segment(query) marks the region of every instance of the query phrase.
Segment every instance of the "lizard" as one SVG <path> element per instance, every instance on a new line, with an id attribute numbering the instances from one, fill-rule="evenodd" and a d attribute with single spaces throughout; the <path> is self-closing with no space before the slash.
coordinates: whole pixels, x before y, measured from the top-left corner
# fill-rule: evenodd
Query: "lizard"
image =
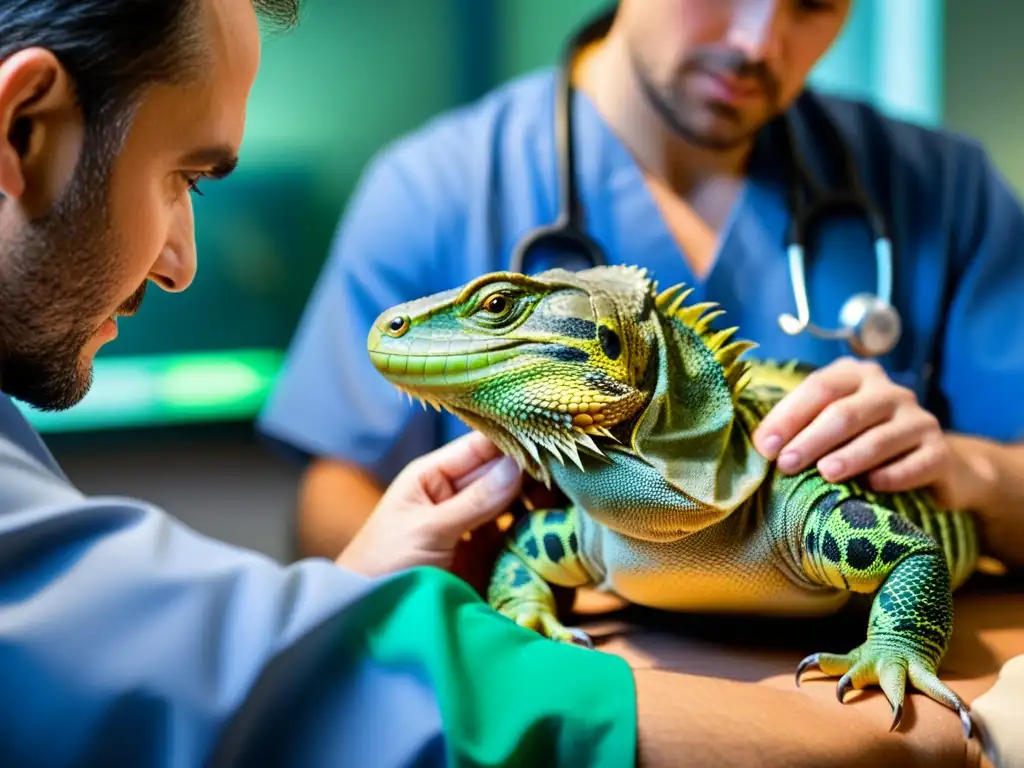
<path id="1" fill-rule="evenodd" d="M 595 647 L 586 632 L 561 624 L 552 588 L 607 590 L 632 603 L 660 610 L 747 613 L 765 615 L 824 616 L 838 611 L 856 592 L 871 599 L 865 642 L 847 653 L 816 651 L 797 663 L 796 686 L 810 669 L 836 679 L 839 702 L 852 689 L 879 686 L 892 707 L 891 731 L 900 726 L 908 684 L 957 713 L 966 738 L 974 731 L 967 705 L 937 674 L 953 630 L 953 593 L 978 569 L 980 540 L 970 511 L 941 508 L 927 489 L 890 493 L 874 492 L 858 479 L 831 484 L 814 467 L 786 476 L 754 449 L 751 434 L 770 409 L 814 369 L 801 363 L 754 359 L 757 343 L 737 336 L 738 327 L 714 328 L 725 312 L 714 302 L 687 302 L 694 289 L 681 283 L 662 290 L 646 269 L 628 265 L 604 265 L 578 271 L 554 268 L 531 276 L 505 271 L 486 273 L 456 288 L 392 306 L 377 316 L 366 342 L 375 369 L 409 398 L 451 413 L 486 436 L 533 478 L 562 492 L 569 503 L 558 509 L 530 509 L 509 531 L 485 596 L 492 609 L 553 640 Z"/>

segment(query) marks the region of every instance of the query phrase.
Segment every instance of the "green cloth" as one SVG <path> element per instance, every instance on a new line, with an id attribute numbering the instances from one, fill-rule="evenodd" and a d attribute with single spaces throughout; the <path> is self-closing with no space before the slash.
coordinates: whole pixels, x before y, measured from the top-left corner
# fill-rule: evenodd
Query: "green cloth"
<path id="1" fill-rule="evenodd" d="M 408 669 L 421 676 L 434 690 L 441 713 L 450 766 L 526 766 L 598 768 L 626 768 L 635 764 L 637 723 L 636 694 L 632 670 L 621 657 L 551 641 L 495 612 L 463 581 L 442 570 L 424 567 L 401 573 L 381 583 L 348 611 L 359 630 L 346 632 L 350 650 L 393 668 Z"/>

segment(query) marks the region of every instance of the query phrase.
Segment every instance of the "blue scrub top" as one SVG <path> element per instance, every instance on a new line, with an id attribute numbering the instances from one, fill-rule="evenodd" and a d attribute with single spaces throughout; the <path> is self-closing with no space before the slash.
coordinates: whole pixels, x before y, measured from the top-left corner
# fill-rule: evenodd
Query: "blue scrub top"
<path id="1" fill-rule="evenodd" d="M 266 557 L 200 536 L 150 504 L 120 497 L 88 498 L 73 487 L 22 414 L 0 394 L 0 764 L 7 766 L 132 766 L 136 768 L 285 765 L 297 768 L 513 765 L 631 766 L 636 752 L 636 709 L 632 673 L 623 658 L 550 641 L 492 611 L 465 583 L 438 569 L 420 568 L 375 581 L 342 570 L 326 560 L 305 560 L 286 568 Z M 553 678 L 559 680 L 557 695 L 548 695 Z"/>
<path id="2" fill-rule="evenodd" d="M 467 430 L 456 418 L 412 406 L 372 368 L 364 345 L 371 322 L 388 306 L 461 284 L 484 272 L 506 268 L 517 241 L 532 228 L 553 222 L 559 208 L 553 139 L 554 71 L 544 71 L 511 82 L 476 103 L 438 117 L 373 157 L 352 199 L 259 426 L 264 435 L 304 457 L 319 455 L 355 462 L 389 483 L 406 462 Z M 839 161 L 818 124 L 821 109 L 834 121 L 852 152 L 867 190 L 891 222 L 895 254 L 894 302 L 903 317 L 904 335 L 896 351 L 879 361 L 896 381 L 912 388 L 948 429 L 1004 441 L 1024 438 L 1024 324 L 1019 306 L 1024 294 L 1024 218 L 1020 204 L 979 145 L 970 139 L 893 120 L 865 104 L 806 92 L 794 108 L 799 151 L 819 178 L 838 183 Z M 696 280 L 660 215 L 636 164 L 584 94 L 577 93 L 575 138 L 579 188 L 591 235 L 604 247 L 610 262 L 647 266 L 663 287 L 682 281 L 696 287 L 692 300 L 718 302 L 728 314 L 721 319 L 761 346 L 756 355 L 823 365 L 848 352 L 844 345 L 803 334 L 792 338 L 779 330 L 778 315 L 796 311 L 784 246 L 789 218 L 786 201 L 787 169 L 767 132 L 759 140 L 748 181 L 726 227 L 713 270 L 705 280 Z M 855 292 L 877 290 L 871 234 L 863 219 L 831 218 L 808 241 L 812 322 L 836 328 L 842 303 Z"/>

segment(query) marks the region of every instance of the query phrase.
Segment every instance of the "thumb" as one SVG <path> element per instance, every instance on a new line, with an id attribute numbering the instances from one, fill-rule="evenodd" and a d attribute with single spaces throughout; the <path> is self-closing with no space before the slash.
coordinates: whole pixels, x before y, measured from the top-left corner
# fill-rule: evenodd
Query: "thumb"
<path id="1" fill-rule="evenodd" d="M 509 457 L 505 456 L 494 463 L 489 469 L 453 496 L 437 506 L 437 511 L 456 538 L 497 517 L 507 510 L 519 493 L 522 485 L 522 473 L 515 461 Z"/>

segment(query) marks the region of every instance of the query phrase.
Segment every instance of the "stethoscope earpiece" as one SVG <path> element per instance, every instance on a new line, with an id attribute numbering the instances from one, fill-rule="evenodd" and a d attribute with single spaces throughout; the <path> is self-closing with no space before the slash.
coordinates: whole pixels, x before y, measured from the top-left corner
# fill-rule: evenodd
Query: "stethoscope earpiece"
<path id="1" fill-rule="evenodd" d="M 794 336 L 798 335 L 807 329 L 807 323 L 788 313 L 784 313 L 778 317 L 779 326 L 787 335 Z"/>

